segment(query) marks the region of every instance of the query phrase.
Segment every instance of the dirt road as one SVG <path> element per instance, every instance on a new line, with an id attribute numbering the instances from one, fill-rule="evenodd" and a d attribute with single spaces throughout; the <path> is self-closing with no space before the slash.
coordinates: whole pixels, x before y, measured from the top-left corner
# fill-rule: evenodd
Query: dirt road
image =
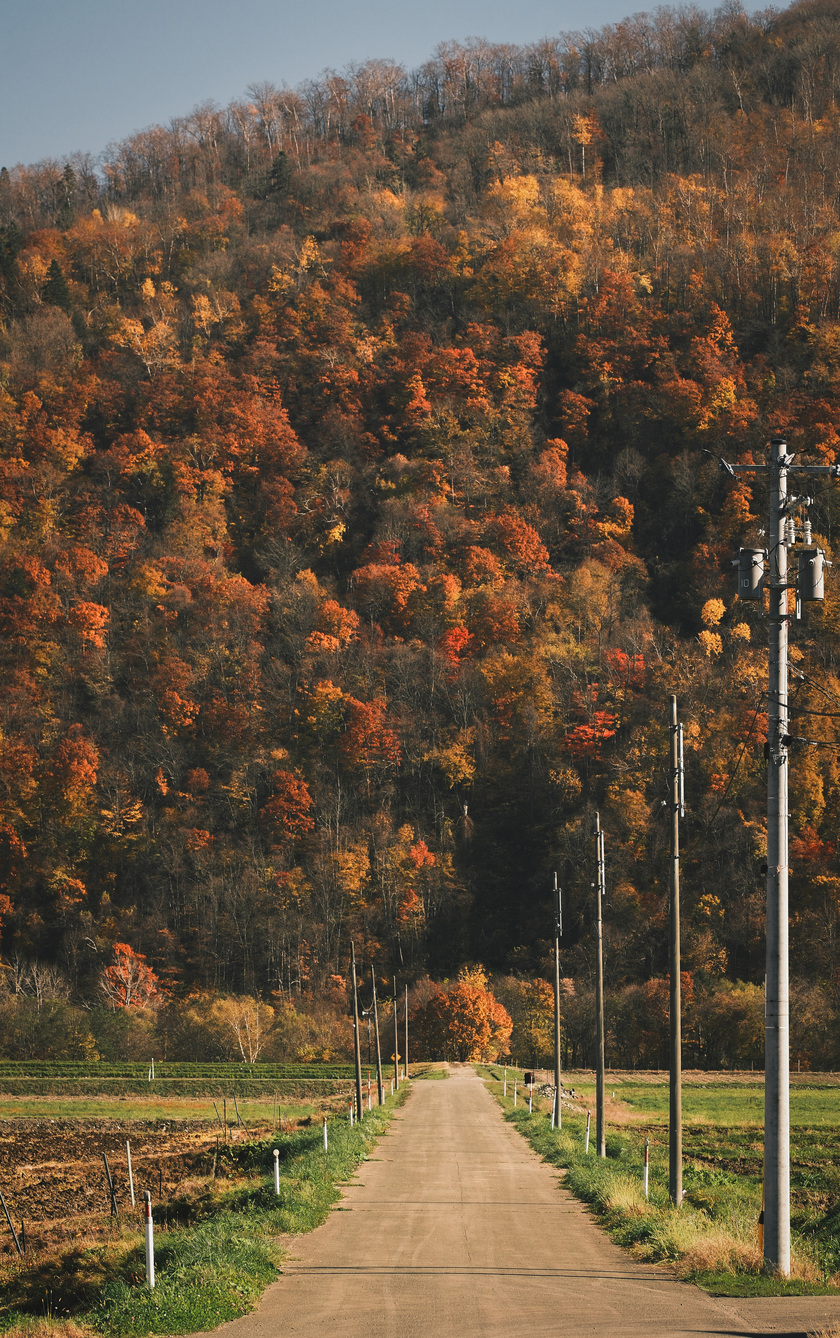
<path id="1" fill-rule="evenodd" d="M 840 1302 L 830 1298 L 787 1298 L 738 1301 L 712 1299 L 692 1286 L 676 1281 L 666 1269 L 637 1263 L 593 1225 L 586 1210 L 561 1186 L 558 1173 L 540 1161 L 517 1132 L 503 1122 L 499 1109 L 471 1069 L 457 1067 L 445 1081 L 419 1081 L 392 1128 L 346 1190 L 342 1205 L 311 1235 L 293 1239 L 283 1277 L 267 1291 L 256 1313 L 218 1329 L 219 1338 L 421 1338 L 485 1338 L 489 1335 L 568 1335 L 578 1338 L 677 1338 L 688 1335 L 806 1334 L 829 1322 L 840 1322 Z"/>

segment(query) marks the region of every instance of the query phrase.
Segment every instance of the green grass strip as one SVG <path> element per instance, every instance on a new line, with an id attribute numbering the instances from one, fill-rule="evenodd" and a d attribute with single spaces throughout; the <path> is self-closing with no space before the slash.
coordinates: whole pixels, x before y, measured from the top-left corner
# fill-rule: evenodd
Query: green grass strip
<path id="1" fill-rule="evenodd" d="M 703 1124 L 706 1153 L 716 1164 L 685 1162 L 683 1177 L 686 1196 L 679 1210 L 668 1199 L 668 1129 L 651 1131 L 649 1198 L 645 1200 L 643 1187 L 644 1131 L 625 1129 L 606 1133 L 606 1158 L 595 1156 L 595 1124 L 593 1118 L 589 1153 L 585 1152 L 585 1116 L 563 1112 L 562 1130 L 552 1130 L 549 1116 L 535 1109 L 530 1116 L 526 1104 L 512 1108 L 512 1094 L 504 1098 L 496 1069 L 479 1069 L 510 1121 L 547 1163 L 567 1170 L 564 1183 L 577 1198 L 591 1206 L 600 1223 L 615 1241 L 649 1262 L 666 1261 L 676 1265 L 681 1275 L 715 1294 L 733 1296 L 838 1295 L 828 1278 L 837 1271 L 837 1241 L 826 1222 L 822 1235 L 794 1236 L 794 1265 L 804 1276 L 784 1279 L 763 1275 L 756 1237 L 761 1192 L 759 1174 L 745 1172 L 742 1160 L 729 1164 L 721 1153 L 730 1148 L 732 1130 Z"/>

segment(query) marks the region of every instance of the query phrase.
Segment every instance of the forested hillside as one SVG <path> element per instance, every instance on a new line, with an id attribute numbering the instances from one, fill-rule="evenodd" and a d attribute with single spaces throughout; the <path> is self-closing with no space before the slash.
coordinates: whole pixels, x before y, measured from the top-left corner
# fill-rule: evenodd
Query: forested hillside
<path id="1" fill-rule="evenodd" d="M 676 692 L 686 729 L 687 807 L 683 900 L 689 1056 L 706 1063 L 762 1059 L 766 635 L 758 606 L 738 604 L 730 560 L 741 544 L 761 544 L 763 488 L 721 473 L 717 460 L 763 460 L 768 437 L 781 434 L 813 463 L 838 459 L 840 391 L 840 3 L 808 0 L 781 12 L 668 10 L 528 48 L 447 45 L 417 72 L 375 62 L 290 90 L 261 85 L 224 110 L 209 106 L 111 147 L 100 171 L 84 158 L 0 172 L 0 877 L 3 955 L 14 983 L 24 962 L 54 966 L 77 1002 L 93 999 L 116 942 L 143 955 L 173 999 L 199 989 L 302 1005 L 346 977 L 351 935 L 363 960 L 411 984 L 479 961 L 513 992 L 549 971 L 553 871 L 564 887 L 567 1042 L 579 1061 L 589 1045 L 595 810 L 607 841 L 606 967 L 613 1063 L 660 1063 L 666 1004 L 668 704 Z M 796 732 L 827 746 L 797 748 L 792 762 L 794 1047 L 803 1063 L 839 1064 L 840 965 L 838 576 L 830 576 L 826 600 L 794 625 Z M 840 495 L 827 481 L 809 509 L 815 536 L 832 558 Z"/>

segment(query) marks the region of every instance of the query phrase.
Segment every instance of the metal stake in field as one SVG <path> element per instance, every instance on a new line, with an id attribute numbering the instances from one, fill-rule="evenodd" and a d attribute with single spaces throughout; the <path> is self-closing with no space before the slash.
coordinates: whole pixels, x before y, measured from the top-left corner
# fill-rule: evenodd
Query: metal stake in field
<path id="1" fill-rule="evenodd" d="M 119 1217 L 114 1182 L 110 1170 L 107 1155 L 103 1153 L 103 1158 L 110 1199 L 110 1215 L 119 1222 Z"/>
<path id="2" fill-rule="evenodd" d="M 144 1191 L 145 1205 L 145 1235 L 146 1257 L 147 1286 L 150 1290 L 155 1288 L 154 1234 L 150 1191 Z"/>
<path id="3" fill-rule="evenodd" d="M 554 1014 L 554 1060 L 555 1108 L 553 1115 L 552 1127 L 560 1128 L 562 1123 L 561 1108 L 561 1037 L 560 1014 L 560 940 L 562 936 L 562 905 L 561 890 L 558 885 L 557 872 L 554 876 Z"/>
<path id="4" fill-rule="evenodd" d="M 279 1196 L 280 1192 L 279 1153 L 279 1149 L 273 1149 L 274 1167 L 274 1182 L 275 1194 Z"/>
<path id="5" fill-rule="evenodd" d="M 13 1238 L 17 1252 L 19 1256 L 23 1256 L 23 1250 L 13 1224 L 5 1199 L 0 1190 L 0 1198 L 7 1222 Z"/>
<path id="6" fill-rule="evenodd" d="M 738 584 L 741 599 L 760 600 L 768 589 L 768 670 L 766 942 L 764 1176 L 765 1193 L 764 1266 L 785 1277 L 790 1274 L 790 1162 L 789 1045 L 788 788 L 790 729 L 788 691 L 788 590 L 788 550 L 801 538 L 804 546 L 798 550 L 798 600 L 823 600 L 823 551 L 812 545 L 810 523 L 806 518 L 798 534 L 793 514 L 796 505 L 806 507 L 812 499 L 788 495 L 788 477 L 791 473 L 840 479 L 840 465 L 799 466 L 783 439 L 773 439 L 767 465 L 733 465 L 721 460 L 721 468 L 732 477 L 744 473 L 769 475 L 767 550 L 740 549 Z"/>
<path id="7" fill-rule="evenodd" d="M 363 1117 L 362 1096 L 362 1087 L 359 1024 L 359 1013 L 355 953 L 355 946 L 351 939 L 351 962 L 353 1010 L 354 1044 L 355 1076 L 356 1110 L 359 1118 Z"/>
<path id="8" fill-rule="evenodd" d="M 606 1157 L 605 1138 L 605 1072 L 603 930 L 602 914 L 605 882 L 604 834 L 600 827 L 600 817 L 596 812 L 595 825 L 597 868 L 596 898 L 597 948 L 596 1004 L 597 1020 L 596 1057 L 596 1132 L 597 1154 L 601 1157 Z"/>
<path id="9" fill-rule="evenodd" d="M 381 1107 L 384 1103 L 384 1093 L 379 1025 L 378 1018 L 378 1008 L 375 981 L 375 975 L 373 967 L 371 967 L 373 999 L 374 1026 L 376 1038 L 376 1062 L 378 1097 L 378 1103 Z"/>
<path id="10" fill-rule="evenodd" d="M 680 863 L 679 822 L 684 813 L 684 785 L 683 730 L 677 719 L 677 697 L 672 695 L 670 733 L 671 792 L 670 963 L 670 1091 L 669 1146 L 669 1193 L 674 1206 L 680 1206 L 682 1202 L 681 1014 L 680 895 Z"/>

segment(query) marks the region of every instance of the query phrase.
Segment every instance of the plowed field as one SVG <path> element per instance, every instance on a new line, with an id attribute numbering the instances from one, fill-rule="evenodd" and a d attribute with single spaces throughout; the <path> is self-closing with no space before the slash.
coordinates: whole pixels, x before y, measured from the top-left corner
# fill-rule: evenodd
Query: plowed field
<path id="1" fill-rule="evenodd" d="M 110 1201 L 103 1156 L 108 1158 L 120 1213 L 131 1214 L 126 1142 L 130 1141 L 136 1201 L 142 1203 L 142 1190 L 149 1189 L 155 1202 L 174 1198 L 185 1179 L 211 1173 L 221 1130 L 203 1121 L 119 1121 L 105 1118 L 85 1120 L 0 1120 L 0 1186 L 17 1230 L 22 1219 L 30 1245 L 65 1239 L 110 1220 Z M 0 1208 L 0 1255 L 15 1251 L 5 1217 Z M 229 1130 L 229 1141 L 246 1137 L 242 1131 Z M 248 1138 L 258 1135 L 258 1130 L 248 1129 Z"/>

